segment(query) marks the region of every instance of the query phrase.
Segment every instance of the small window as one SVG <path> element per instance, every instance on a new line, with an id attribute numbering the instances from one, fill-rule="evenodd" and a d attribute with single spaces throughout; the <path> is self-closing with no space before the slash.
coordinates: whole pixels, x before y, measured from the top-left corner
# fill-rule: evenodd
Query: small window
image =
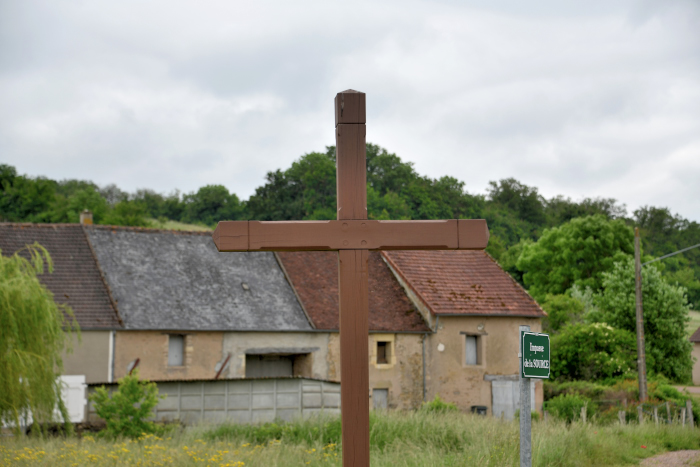
<path id="1" fill-rule="evenodd" d="M 168 358 L 168 366 L 184 366 L 184 335 L 169 335 Z"/>
<path id="2" fill-rule="evenodd" d="M 385 341 L 377 341 L 377 357 L 376 364 L 388 364 L 390 360 L 390 343 Z"/>
<path id="3" fill-rule="evenodd" d="M 479 362 L 478 347 L 479 349 L 479 337 L 472 335 L 466 335 L 465 356 L 465 361 L 466 365 L 477 365 Z"/>

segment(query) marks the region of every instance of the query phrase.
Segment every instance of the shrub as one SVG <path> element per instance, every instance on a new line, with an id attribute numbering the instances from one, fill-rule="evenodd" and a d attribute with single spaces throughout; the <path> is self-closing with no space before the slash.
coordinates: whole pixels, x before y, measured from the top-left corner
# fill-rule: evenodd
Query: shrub
<path id="1" fill-rule="evenodd" d="M 444 413 L 451 412 L 455 412 L 459 411 L 458 407 L 453 403 L 447 402 L 441 399 L 439 395 L 437 395 L 432 401 L 423 403 L 420 410 L 425 412 Z"/>
<path id="2" fill-rule="evenodd" d="M 139 438 L 143 433 L 150 434 L 156 432 L 156 423 L 147 420 L 150 416 L 159 399 L 158 389 L 155 383 L 138 380 L 138 369 L 131 374 L 119 380 L 117 390 L 112 393 L 111 398 L 105 386 L 99 387 L 89 398 L 94 404 L 95 410 L 98 416 L 105 420 L 106 427 L 103 433 L 110 437 L 125 436 L 131 438 Z"/>
<path id="3" fill-rule="evenodd" d="M 562 394 L 549 400 L 544 403 L 544 408 L 558 418 L 570 422 L 580 417 L 581 409 L 586 406 L 586 413 L 589 418 L 593 415 L 595 407 L 591 399 L 576 393 Z"/>
<path id="4" fill-rule="evenodd" d="M 635 335 L 629 331 L 614 328 L 604 323 L 594 323 L 592 324 L 578 324 L 570 325 L 562 329 L 559 334 L 552 337 L 551 352 L 551 368 L 552 378 L 567 380 L 597 380 L 635 374 L 636 366 L 636 342 Z"/>

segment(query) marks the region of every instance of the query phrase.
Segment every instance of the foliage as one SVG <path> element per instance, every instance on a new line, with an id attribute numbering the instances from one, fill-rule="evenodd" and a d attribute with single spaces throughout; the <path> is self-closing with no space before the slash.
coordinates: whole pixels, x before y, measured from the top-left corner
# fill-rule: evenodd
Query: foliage
<path id="1" fill-rule="evenodd" d="M 218 222 L 224 220 L 235 220 L 242 217 L 242 209 L 240 201 L 236 195 L 229 193 L 228 189 L 221 185 L 208 185 L 201 188 L 195 193 L 185 195 L 184 200 L 184 212 L 181 220 L 188 223 L 201 222 L 207 225 L 214 225 Z"/>
<path id="2" fill-rule="evenodd" d="M 632 332 L 622 329 L 616 329 L 605 323 L 593 323 L 591 324 L 575 324 L 564 327 L 560 332 L 552 337 L 551 344 L 551 378 L 566 380 L 596 380 L 631 375 L 636 371 L 636 338 Z"/>
<path id="3" fill-rule="evenodd" d="M 601 399 L 606 397 L 606 392 L 610 390 L 610 386 L 590 381 L 580 380 L 568 380 L 570 381 L 548 379 L 543 381 L 544 395 L 544 399 L 548 400 L 560 395 L 565 394 L 577 393 L 590 399 L 595 400 Z"/>
<path id="4" fill-rule="evenodd" d="M 576 298 L 566 294 L 553 295 L 548 294 L 541 306 L 549 315 L 542 320 L 543 331 L 551 334 L 555 334 L 566 325 L 571 324 L 579 323 L 583 321 L 584 309 L 584 303 Z"/>
<path id="5" fill-rule="evenodd" d="M 582 287 L 590 287 L 595 291 L 602 287 L 602 274 L 612 269 L 614 263 L 634 253 L 632 230 L 620 220 L 609 220 L 600 214 L 572 220 L 560 226 L 546 230 L 536 243 L 525 246 L 517 262 L 517 268 L 524 272 L 523 279 L 531 294 L 535 299 L 542 300 L 548 294 L 562 294 L 574 285 Z"/>
<path id="6" fill-rule="evenodd" d="M 428 402 L 424 402 L 421 406 L 420 410 L 426 412 L 442 413 L 453 412 L 458 412 L 459 410 L 456 404 L 442 400 L 439 395 L 436 395 L 434 399 Z"/>
<path id="7" fill-rule="evenodd" d="M 549 400 L 544 402 L 544 409 L 548 411 L 553 415 L 569 423 L 580 418 L 581 409 L 585 407 L 587 418 L 591 418 L 595 411 L 592 399 L 574 392 L 561 394 Z"/>
<path id="8" fill-rule="evenodd" d="M 106 427 L 103 433 L 111 437 L 118 437 L 122 436 L 134 439 L 146 434 L 153 434 L 156 430 L 156 423 L 147 420 L 152 414 L 153 410 L 158 403 L 159 398 L 157 385 L 151 382 L 140 381 L 137 370 L 119 380 L 117 390 L 110 395 L 104 386 L 99 387 L 90 397 L 98 416 L 105 420 Z"/>
<path id="9" fill-rule="evenodd" d="M 683 287 L 669 284 L 663 279 L 659 271 L 652 266 L 643 267 L 642 278 L 642 300 L 644 311 L 644 329 L 648 371 L 665 375 L 673 381 L 684 382 L 690 381 L 692 369 L 692 344 L 686 339 L 685 330 L 689 308 Z M 629 259 L 615 264 L 611 271 L 603 274 L 603 290 L 597 298 L 598 312 L 591 314 L 591 320 L 607 323 L 615 327 L 636 333 L 635 289 L 634 266 L 633 260 Z"/>
<path id="10" fill-rule="evenodd" d="M 43 274 L 45 267 L 49 273 L 53 271 L 52 261 L 46 249 L 36 243 L 9 257 L 0 255 L 0 333 L 0 421 L 13 424 L 18 432 L 20 417 L 30 411 L 35 422 L 42 424 L 53 420 L 54 410 L 57 405 L 65 423 L 70 423 L 62 400 L 59 377 L 62 367 L 61 355 L 65 342 L 64 327 L 79 331 L 69 306 L 56 304 L 51 293 L 39 281 L 36 275 Z"/>

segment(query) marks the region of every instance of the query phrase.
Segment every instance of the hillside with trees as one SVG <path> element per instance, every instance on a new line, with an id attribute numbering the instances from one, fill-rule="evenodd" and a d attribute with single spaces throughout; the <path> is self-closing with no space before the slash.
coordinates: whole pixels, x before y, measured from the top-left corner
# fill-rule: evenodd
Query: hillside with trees
<path id="1" fill-rule="evenodd" d="M 629 353 L 629 332 L 633 332 L 633 310 L 628 293 L 633 246 L 633 227 L 640 227 L 644 261 L 700 243 L 700 224 L 675 214 L 665 207 L 644 206 L 631 213 L 613 198 L 586 198 L 576 201 L 562 196 L 546 199 L 537 189 L 512 178 L 491 182 L 485 194 L 469 193 L 461 180 L 449 175 L 434 179 L 418 174 L 411 163 L 377 145 L 367 144 L 368 215 L 372 219 L 413 219 L 486 218 L 491 234 L 488 252 L 550 312 L 544 326 L 555 337 L 562 332 L 561 342 L 580 342 L 575 333 L 594 333 L 590 326 L 600 322 L 613 326 L 620 341 L 616 352 L 631 361 L 618 365 L 619 372 L 632 371 L 636 364 L 634 352 Z M 163 194 L 144 188 L 128 194 L 114 185 L 100 187 L 89 181 L 34 178 L 18 174 L 13 166 L 0 165 L 0 221 L 21 222 L 78 222 L 81 210 L 92 210 L 95 223 L 159 227 L 170 221 L 213 227 L 220 220 L 252 219 L 263 220 L 308 220 L 335 219 L 336 213 L 335 146 L 303 155 L 288 168 L 268 172 L 263 183 L 248 200 L 242 200 L 222 185 L 207 185 L 192 193 Z M 651 309 L 647 317 L 650 368 L 661 373 L 661 367 L 654 364 L 668 358 L 666 376 L 678 381 L 687 381 L 691 365 L 689 346 L 682 343 L 689 309 L 700 309 L 700 248 L 647 266 L 649 304 L 666 308 L 656 324 Z M 561 376 L 575 378 L 569 371 L 562 369 Z M 606 329 L 595 328 L 603 336 Z"/>

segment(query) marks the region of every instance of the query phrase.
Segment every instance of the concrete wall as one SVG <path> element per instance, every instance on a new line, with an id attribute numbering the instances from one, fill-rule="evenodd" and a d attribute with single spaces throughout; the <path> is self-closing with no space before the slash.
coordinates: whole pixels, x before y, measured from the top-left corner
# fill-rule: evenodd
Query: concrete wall
<path id="1" fill-rule="evenodd" d="M 437 322 L 438 326 L 437 332 L 426 339 L 426 349 L 428 368 L 427 400 L 432 400 L 437 394 L 443 399 L 456 404 L 465 412 L 475 405 L 486 406 L 490 415 L 492 411 L 492 387 L 488 377 L 517 375 L 519 370 L 518 351 L 520 325 L 530 325 L 532 331 L 541 332 L 541 319 L 502 317 L 449 317 L 441 316 Z M 480 356 L 477 365 L 465 365 L 465 334 L 478 335 Z M 542 382 L 536 381 L 535 392 L 536 409 L 541 410 L 543 399 Z"/>
<path id="2" fill-rule="evenodd" d="M 328 358 L 329 338 L 329 333 L 281 332 L 228 332 L 223 335 L 223 355 L 232 355 L 229 363 L 222 376 L 228 378 L 245 378 L 245 369 L 246 353 L 265 354 L 283 354 L 310 353 L 309 357 L 299 361 L 294 370 L 296 376 L 312 378 L 336 380 L 329 376 L 329 362 Z"/>
<path id="3" fill-rule="evenodd" d="M 79 343 L 75 334 L 71 333 L 67 338 L 72 346 L 72 353 L 63 352 L 62 356 L 64 369 L 62 374 L 69 375 L 85 375 L 86 383 L 101 382 L 109 382 L 111 359 L 111 341 L 110 337 L 111 331 L 82 331 Z"/>
<path id="4" fill-rule="evenodd" d="M 298 418 L 305 418 L 321 413 L 336 415 L 340 413 L 340 384 L 316 380 L 293 378 L 249 380 L 158 382 L 159 393 L 166 396 L 155 408 L 152 419 L 160 421 L 171 421 L 178 420 L 185 424 L 230 422 L 241 423 L 256 423 L 271 422 L 278 419 L 288 421 Z M 90 401 L 88 409 L 88 421 L 99 420 Z M 116 389 L 116 385 L 110 385 L 109 391 Z M 89 388 L 90 393 L 95 391 L 95 386 Z"/>
<path id="5" fill-rule="evenodd" d="M 151 380 L 184 379 L 213 379 L 217 371 L 217 363 L 222 362 L 223 356 L 222 350 L 223 338 L 223 332 L 182 332 L 185 336 L 184 366 L 168 366 L 168 341 L 169 333 L 160 331 L 117 331 L 115 346 L 115 381 L 128 373 L 129 366 L 139 358 L 138 370 L 141 378 Z"/>
<path id="6" fill-rule="evenodd" d="M 692 379 L 694 385 L 700 385 L 700 343 L 694 341 L 693 345 L 692 356 L 695 360 L 693 367 Z"/>

